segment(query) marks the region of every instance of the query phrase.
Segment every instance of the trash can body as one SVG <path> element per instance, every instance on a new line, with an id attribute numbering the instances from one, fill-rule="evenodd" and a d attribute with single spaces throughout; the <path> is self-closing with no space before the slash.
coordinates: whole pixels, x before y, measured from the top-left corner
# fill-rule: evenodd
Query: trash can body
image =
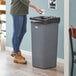
<path id="1" fill-rule="evenodd" d="M 49 23 L 45 24 L 47 23 L 42 24 L 44 23 L 35 22 L 31 22 L 31 29 L 32 43 L 32 64 L 34 67 L 45 68 L 56 67 L 57 55 L 57 49 L 58 35 L 58 23 Z"/>

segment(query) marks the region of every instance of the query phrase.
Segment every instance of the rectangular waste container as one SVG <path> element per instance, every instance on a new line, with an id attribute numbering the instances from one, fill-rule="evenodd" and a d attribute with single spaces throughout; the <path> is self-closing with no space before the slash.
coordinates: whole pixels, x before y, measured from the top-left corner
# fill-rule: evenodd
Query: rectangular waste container
<path id="1" fill-rule="evenodd" d="M 32 64 L 34 67 L 45 68 L 51 68 L 56 67 L 57 55 L 57 49 L 58 35 L 58 25 L 60 21 L 60 18 L 59 17 L 55 17 L 49 16 L 50 17 L 46 16 L 39 16 L 37 17 L 30 17 L 31 23 L 31 29 L 32 43 Z"/>

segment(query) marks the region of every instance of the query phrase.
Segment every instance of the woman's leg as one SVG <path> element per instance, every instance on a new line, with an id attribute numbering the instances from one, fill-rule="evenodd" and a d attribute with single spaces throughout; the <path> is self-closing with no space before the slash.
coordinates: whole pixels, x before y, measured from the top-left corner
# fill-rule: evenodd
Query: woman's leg
<path id="1" fill-rule="evenodd" d="M 27 19 L 27 17 L 28 16 L 24 15 L 23 20 L 23 26 L 21 32 L 20 38 L 20 42 L 22 41 L 24 34 L 25 36 L 26 31 L 27 27 L 26 29 Z"/>
<path id="2" fill-rule="evenodd" d="M 26 31 L 26 25 L 25 25 L 25 28 L 24 29 L 25 31 L 24 32 L 22 32 L 23 31 L 23 27 L 24 27 L 24 16 L 13 16 L 13 24 L 14 26 L 13 27 L 14 28 L 14 31 L 13 31 L 12 44 L 13 44 L 13 48 L 15 53 L 19 52 L 19 48 L 23 37 Z M 26 24 L 26 23 L 25 24 Z"/>

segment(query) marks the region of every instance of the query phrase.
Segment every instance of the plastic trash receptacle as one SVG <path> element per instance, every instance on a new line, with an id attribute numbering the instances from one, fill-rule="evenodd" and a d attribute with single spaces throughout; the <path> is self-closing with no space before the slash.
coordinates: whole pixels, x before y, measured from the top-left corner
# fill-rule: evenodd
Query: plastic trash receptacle
<path id="1" fill-rule="evenodd" d="M 33 67 L 46 68 L 51 68 L 56 67 L 57 55 L 57 49 L 58 35 L 58 25 L 60 21 L 60 17 L 46 16 L 39 16 L 37 17 L 30 17 L 31 23 L 31 29 L 32 43 L 32 63 Z"/>

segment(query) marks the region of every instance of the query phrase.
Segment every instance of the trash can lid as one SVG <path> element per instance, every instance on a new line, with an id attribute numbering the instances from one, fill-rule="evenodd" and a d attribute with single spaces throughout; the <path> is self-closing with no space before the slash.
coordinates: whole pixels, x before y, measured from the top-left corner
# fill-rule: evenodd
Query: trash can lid
<path id="1" fill-rule="evenodd" d="M 48 16 L 39 16 L 37 17 L 30 17 L 31 22 L 38 23 L 45 23 L 43 24 L 47 23 L 45 24 L 50 23 L 59 23 L 60 21 L 60 17 Z"/>

